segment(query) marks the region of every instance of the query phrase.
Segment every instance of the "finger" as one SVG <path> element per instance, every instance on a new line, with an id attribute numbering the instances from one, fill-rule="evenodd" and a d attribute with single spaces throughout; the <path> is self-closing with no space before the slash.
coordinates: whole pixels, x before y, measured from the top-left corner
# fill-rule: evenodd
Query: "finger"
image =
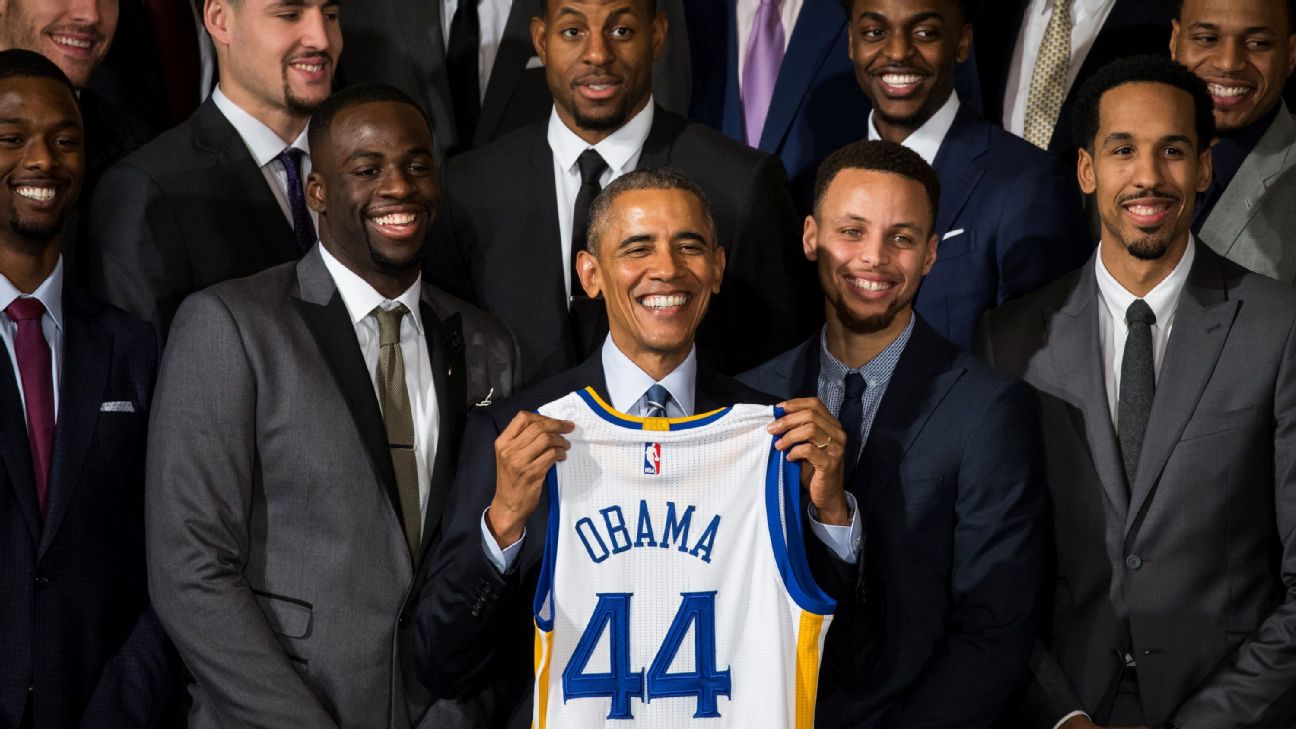
<path id="1" fill-rule="evenodd" d="M 767 429 L 771 434 L 778 434 L 809 422 L 814 422 L 815 418 L 813 412 L 809 410 L 803 410 L 796 412 L 790 412 L 772 422 Z"/>
<path id="2" fill-rule="evenodd" d="M 813 422 L 801 424 L 786 432 L 782 436 L 775 444 L 776 448 L 783 450 L 801 443 L 811 443 L 816 446 L 826 444 L 832 445 L 833 440 L 831 434 L 827 433 L 817 424 Z"/>
<path id="3" fill-rule="evenodd" d="M 539 433 L 535 438 L 520 446 L 510 457 L 510 462 L 519 469 L 523 469 L 530 463 L 538 459 L 547 451 L 551 449 L 557 449 L 565 452 L 570 446 L 570 441 L 555 433 Z"/>
<path id="4" fill-rule="evenodd" d="M 818 397 L 793 398 L 778 405 L 788 413 L 792 413 L 818 409 L 825 413 L 829 412 Z"/>

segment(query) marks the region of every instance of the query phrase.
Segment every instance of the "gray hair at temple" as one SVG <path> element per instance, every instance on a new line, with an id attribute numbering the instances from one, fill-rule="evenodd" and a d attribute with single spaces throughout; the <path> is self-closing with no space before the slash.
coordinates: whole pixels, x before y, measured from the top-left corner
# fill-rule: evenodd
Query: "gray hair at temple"
<path id="1" fill-rule="evenodd" d="M 700 186 L 682 172 L 668 167 L 655 167 L 635 170 L 617 178 L 607 185 L 591 203 L 585 248 L 594 255 L 598 256 L 598 242 L 611 223 L 616 198 L 623 193 L 642 190 L 681 190 L 691 194 L 700 202 L 708 228 L 706 232 L 708 243 L 714 247 L 716 243 L 714 218 L 709 198 Z"/>

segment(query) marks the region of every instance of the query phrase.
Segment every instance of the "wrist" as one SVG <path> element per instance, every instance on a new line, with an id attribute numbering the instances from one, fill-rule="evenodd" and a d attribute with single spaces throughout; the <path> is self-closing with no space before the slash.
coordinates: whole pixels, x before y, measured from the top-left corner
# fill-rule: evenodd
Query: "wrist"
<path id="1" fill-rule="evenodd" d="M 836 526 L 849 526 L 852 514 L 844 494 L 839 494 L 837 498 L 822 506 L 816 504 L 815 508 L 818 520 L 825 525 Z"/>
<path id="2" fill-rule="evenodd" d="M 486 512 L 486 524 L 493 538 L 501 549 L 505 549 L 515 543 L 521 538 L 525 520 L 507 507 L 493 501 Z"/>

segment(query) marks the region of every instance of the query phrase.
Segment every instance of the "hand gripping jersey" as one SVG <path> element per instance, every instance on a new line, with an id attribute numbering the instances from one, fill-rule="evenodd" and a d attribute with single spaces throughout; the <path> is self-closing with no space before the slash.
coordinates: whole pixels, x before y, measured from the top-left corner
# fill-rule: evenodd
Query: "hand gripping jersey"
<path id="1" fill-rule="evenodd" d="M 766 426 L 780 413 L 770 406 L 740 405 L 685 419 L 642 419 L 619 414 L 587 388 L 541 407 L 540 414 L 575 422 L 566 459 L 547 474 L 549 513 L 544 560 L 534 605 L 536 629 L 533 729 L 717 727 L 812 729 L 821 646 L 835 605 L 812 581 L 805 558 L 799 506 L 799 469 L 775 450 Z"/>

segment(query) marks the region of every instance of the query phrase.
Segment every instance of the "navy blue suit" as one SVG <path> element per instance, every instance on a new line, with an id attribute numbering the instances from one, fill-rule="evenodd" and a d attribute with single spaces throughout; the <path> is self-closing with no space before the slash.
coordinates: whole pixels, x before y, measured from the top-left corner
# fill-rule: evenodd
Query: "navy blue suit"
<path id="1" fill-rule="evenodd" d="M 148 603 L 143 536 L 144 455 L 149 406 L 158 360 L 158 341 L 150 325 L 67 289 L 64 295 L 64 331 L 58 418 L 54 438 L 47 515 L 41 523 L 22 403 L 10 359 L 0 360 L 0 603 L 0 727 L 17 727 L 30 697 L 33 729 L 160 726 L 179 663 Z"/>
<path id="2" fill-rule="evenodd" d="M 1032 390 L 942 339 L 919 317 L 881 402 L 853 481 L 847 484 L 864 518 L 865 534 L 861 565 L 815 575 L 839 604 L 825 643 L 815 727 L 851 729 L 941 727 L 989 727 L 1025 674 L 1036 630 L 1040 588 L 1047 548 L 1046 493 Z M 738 379 L 757 389 L 785 398 L 817 395 L 820 342 L 817 336 Z"/>
<path id="3" fill-rule="evenodd" d="M 962 105 L 933 162 L 942 187 L 935 233 L 942 237 L 935 264 L 921 286 L 915 308 L 938 333 L 963 348 L 970 350 L 981 314 L 999 304 L 1034 291 L 1083 263 L 1094 249 L 1074 173 L 1037 148 L 985 121 L 972 109 Z"/>

